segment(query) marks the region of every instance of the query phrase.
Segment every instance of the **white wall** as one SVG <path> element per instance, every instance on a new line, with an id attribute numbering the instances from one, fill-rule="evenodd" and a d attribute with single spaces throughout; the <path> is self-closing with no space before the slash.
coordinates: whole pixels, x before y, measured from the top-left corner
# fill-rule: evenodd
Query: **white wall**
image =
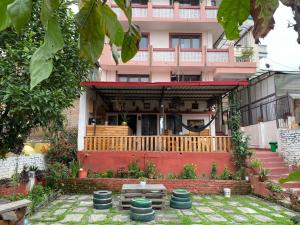
<path id="1" fill-rule="evenodd" d="M 244 133 L 250 137 L 249 146 L 252 148 L 270 148 L 269 143 L 269 142 L 278 140 L 277 133 L 277 127 L 276 120 L 272 120 L 274 121 L 262 122 L 257 124 L 244 127 L 241 128 Z"/>
<path id="2" fill-rule="evenodd" d="M 169 5 L 169 0 L 153 0 L 151 1 L 153 5 Z"/>
<path id="3" fill-rule="evenodd" d="M 41 170 L 45 170 L 46 166 L 44 156 L 43 154 L 35 154 L 28 156 L 23 156 L 23 155 L 16 157 L 18 156 L 9 157 L 3 160 L 0 160 L 0 179 L 6 178 L 10 178 L 15 174 L 17 161 L 18 163 L 18 174 L 22 171 L 24 166 L 30 167 L 31 166 L 35 166 L 39 168 Z"/>
<path id="4" fill-rule="evenodd" d="M 204 119 L 204 124 L 207 124 L 209 122 L 210 118 L 208 115 L 194 114 L 182 114 L 182 122 L 185 124 L 187 124 L 187 120 L 197 120 Z M 210 135 L 215 136 L 215 121 L 207 128 L 210 129 Z M 190 132 L 184 128 L 183 127 L 183 132 L 184 134 L 188 134 Z"/>
<path id="5" fill-rule="evenodd" d="M 170 82 L 170 72 L 153 72 L 151 75 L 151 81 L 154 82 Z"/>

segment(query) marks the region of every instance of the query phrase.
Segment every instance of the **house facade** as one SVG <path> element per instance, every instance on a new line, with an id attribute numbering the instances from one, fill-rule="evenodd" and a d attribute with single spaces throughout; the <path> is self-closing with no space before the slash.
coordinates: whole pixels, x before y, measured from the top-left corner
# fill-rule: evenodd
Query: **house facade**
<path id="1" fill-rule="evenodd" d="M 248 85 L 247 79 L 256 73 L 256 63 L 249 60 L 240 60 L 235 54 L 234 46 L 218 48 L 216 44 L 224 32 L 221 26 L 217 21 L 217 12 L 220 1 L 207 0 L 202 2 L 190 0 L 182 0 L 174 2 L 166 0 L 154 0 L 150 2 L 141 0 L 132 0 L 132 7 L 133 21 L 140 27 L 142 36 L 136 56 L 128 62 L 116 65 L 111 55 L 110 45 L 106 43 L 103 52 L 89 81 L 81 83 L 87 89 L 80 97 L 80 107 L 78 131 L 78 152 L 86 152 L 131 152 L 229 152 L 231 148 L 230 138 L 223 129 L 224 121 L 222 117 L 222 96 L 234 88 Z M 112 2 L 108 2 L 125 28 L 127 21 L 120 9 Z"/>

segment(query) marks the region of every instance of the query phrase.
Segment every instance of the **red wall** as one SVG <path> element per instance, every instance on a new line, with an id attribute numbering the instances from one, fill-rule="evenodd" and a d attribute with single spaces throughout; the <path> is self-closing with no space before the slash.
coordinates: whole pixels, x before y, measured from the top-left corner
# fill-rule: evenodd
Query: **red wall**
<path id="1" fill-rule="evenodd" d="M 123 167 L 127 168 L 129 163 L 133 161 L 134 159 L 138 159 L 141 168 L 143 169 L 147 161 L 150 160 L 154 162 L 158 169 L 161 174 L 166 175 L 170 173 L 175 174 L 180 174 L 184 165 L 187 164 L 194 163 L 197 167 L 197 174 L 200 175 L 204 174 L 209 174 L 211 170 L 211 166 L 213 162 L 217 163 L 218 167 L 218 173 L 220 174 L 226 165 L 230 170 L 230 171 L 234 171 L 234 167 L 231 161 L 231 154 L 227 153 L 177 153 L 169 152 L 165 153 L 157 152 L 87 152 L 78 152 L 78 156 L 83 162 L 84 167 L 92 170 L 100 172 L 105 171 L 109 169 L 115 171 L 119 168 Z"/>
<path id="2" fill-rule="evenodd" d="M 223 193 L 223 188 L 231 188 L 231 193 L 236 194 L 249 194 L 251 190 L 250 183 L 245 181 L 235 180 L 184 180 L 180 179 L 178 180 L 148 180 L 147 183 L 154 184 L 162 184 L 166 187 L 168 192 L 172 192 L 173 189 L 181 188 L 185 188 L 193 193 L 204 194 L 218 194 Z M 92 193 L 97 190 L 105 189 L 117 192 L 120 192 L 123 184 L 135 184 L 139 183 L 139 179 L 132 179 L 110 178 L 77 178 L 73 179 L 69 179 L 61 180 L 60 187 L 64 193 Z"/>

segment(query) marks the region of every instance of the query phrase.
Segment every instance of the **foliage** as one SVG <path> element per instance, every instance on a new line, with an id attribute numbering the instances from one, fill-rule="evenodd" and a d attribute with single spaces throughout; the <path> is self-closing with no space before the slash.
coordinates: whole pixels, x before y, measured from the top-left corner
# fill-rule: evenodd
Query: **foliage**
<path id="1" fill-rule="evenodd" d="M 232 175 L 227 167 L 225 166 L 224 170 L 220 176 L 220 179 L 223 180 L 228 180 L 232 179 Z"/>
<path id="2" fill-rule="evenodd" d="M 29 169 L 29 171 L 34 171 L 35 173 L 35 177 L 37 180 L 37 181 L 41 182 L 45 177 L 45 171 L 40 170 L 37 166 L 30 166 Z"/>
<path id="3" fill-rule="evenodd" d="M 141 176 L 140 178 L 139 176 L 139 181 L 144 182 L 145 182 L 149 179 L 146 177 Z"/>
<path id="4" fill-rule="evenodd" d="M 210 178 L 213 179 L 217 179 L 217 169 L 218 167 L 216 163 L 215 162 L 213 163 L 212 164 L 210 175 Z"/>
<path id="5" fill-rule="evenodd" d="M 233 179 L 238 180 L 246 179 L 245 178 L 245 169 L 246 168 L 242 167 L 237 171 L 236 172 L 233 176 Z"/>
<path id="6" fill-rule="evenodd" d="M 270 171 L 269 170 L 264 168 L 265 169 L 261 169 L 259 175 L 260 177 L 264 177 L 268 176 L 268 175 Z"/>
<path id="7" fill-rule="evenodd" d="M 289 177 L 284 178 L 280 178 L 279 181 L 281 183 L 285 183 L 291 181 L 299 181 L 300 179 L 300 166 L 296 171 L 292 172 L 287 176 Z"/>
<path id="8" fill-rule="evenodd" d="M 0 33 L 0 134 L 0 154 L 3 158 L 8 151 L 13 152 L 18 154 L 22 151 L 24 142 L 32 128 L 43 127 L 48 130 L 63 124 L 63 110 L 68 107 L 72 106 L 73 100 L 79 96 L 81 90 L 80 81 L 85 80 L 89 72 L 89 66 L 86 62 L 79 58 L 79 51 L 77 47 L 78 34 L 75 27 L 72 14 L 65 4 L 61 4 L 59 10 L 55 15 L 59 19 L 61 28 L 64 30 L 63 36 L 65 44 L 62 49 L 51 58 L 53 62 L 54 68 L 49 79 L 43 81 L 32 90 L 30 90 L 30 77 L 29 68 L 33 53 L 40 45 L 43 41 L 43 36 L 45 32 L 39 18 L 41 0 L 35 0 L 33 4 L 29 25 L 18 36 L 10 27 Z M 3 16 L 10 25 L 11 21 L 2 8 L 13 0 L 5 0 L 4 5 L 2 0 L 0 6 L 0 28 L 3 28 Z M 37 63 L 44 70 L 45 69 L 42 62 Z M 39 76 L 44 76 L 43 72 L 39 71 Z M 50 34 L 55 37 L 55 32 Z M 52 42 L 54 47 L 56 42 Z"/>
<path id="9" fill-rule="evenodd" d="M 144 173 L 145 177 L 152 179 L 153 179 L 157 172 L 156 165 L 155 166 L 154 162 L 150 161 L 147 161 L 145 168 L 145 169 Z"/>
<path id="10" fill-rule="evenodd" d="M 181 178 L 186 179 L 195 179 L 197 178 L 196 169 L 196 165 L 192 164 L 186 164 L 185 166 L 184 164 L 183 170 L 181 176 Z"/>
<path id="11" fill-rule="evenodd" d="M 67 166 L 66 165 L 59 162 L 56 162 L 52 164 L 48 164 L 47 177 L 46 175 L 47 186 L 51 188 L 57 189 L 59 186 L 59 181 L 66 178 L 70 177 L 70 172 Z"/>
<path id="12" fill-rule="evenodd" d="M 39 0 L 35 1 L 31 0 L 3 0 L 0 5 L 0 31 L 13 26 L 17 32 L 23 34 L 27 28 L 32 26 L 31 19 L 34 14 L 34 8 L 37 7 L 41 9 L 36 15 L 36 20 L 44 31 L 41 37 L 44 37 L 44 41 L 40 40 L 36 42 L 39 46 L 35 51 L 30 53 L 31 62 L 29 67 L 31 79 L 30 85 L 32 89 L 50 76 L 57 69 L 54 60 L 60 53 L 64 46 L 68 44 L 68 40 L 64 35 L 65 33 L 64 24 L 59 14 L 61 10 L 71 6 L 75 2 L 66 0 Z M 138 27 L 132 23 L 132 11 L 129 1 L 120 0 L 114 1 L 125 14 L 128 20 L 128 29 L 126 33 L 113 10 L 106 4 L 106 1 L 92 0 L 79 1 L 80 9 L 75 19 L 71 21 L 70 25 L 74 27 L 76 22 L 80 36 L 80 55 L 88 60 L 92 65 L 96 62 L 100 56 L 103 50 L 105 37 L 109 37 L 109 43 L 112 49 L 114 59 L 117 60 L 118 58 L 116 51 L 116 47 L 122 47 L 121 57 L 123 62 L 127 62 L 135 55 L 141 35 Z"/>
<path id="13" fill-rule="evenodd" d="M 260 169 L 262 165 L 260 160 L 256 159 L 252 159 L 250 163 L 251 167 L 255 169 Z"/>
<path id="14" fill-rule="evenodd" d="M 113 178 L 114 174 L 115 173 L 111 170 L 107 170 L 105 173 L 104 177 L 109 178 Z"/>
<path id="15" fill-rule="evenodd" d="M 274 28 L 275 22 L 273 16 L 275 12 L 279 5 L 279 0 L 242 0 L 238 1 L 234 0 L 222 0 L 218 13 L 218 21 L 223 27 L 225 31 L 227 38 L 231 40 L 239 38 L 240 28 L 245 20 L 251 15 L 254 21 L 253 35 L 255 39 L 256 43 L 259 43 L 259 39 L 264 37 L 268 34 L 270 30 Z M 299 0 L 280 0 L 283 4 L 289 7 L 294 11 L 296 24 L 293 25 L 295 30 L 299 33 L 298 42 L 300 45 L 300 4 Z"/>
<path id="16" fill-rule="evenodd" d="M 132 162 L 128 164 L 129 177 L 132 178 L 138 178 L 142 176 L 143 176 L 143 172 L 140 168 L 138 164 L 138 160 L 136 160 L 132 161 Z"/>
<path id="17" fill-rule="evenodd" d="M 247 157 L 251 157 L 251 152 L 249 149 L 248 145 L 249 139 L 240 129 L 241 117 L 241 113 L 239 109 L 239 105 L 237 99 L 237 90 L 230 91 L 229 98 L 230 115 L 229 120 L 229 126 L 231 130 L 231 133 L 233 145 L 233 161 L 235 165 L 238 170 L 242 167 L 245 167 Z"/>
<path id="18" fill-rule="evenodd" d="M 122 167 L 120 168 L 118 168 L 116 173 L 116 177 L 121 178 L 128 178 L 129 176 L 129 172 L 126 168 Z"/>
<path id="19" fill-rule="evenodd" d="M 46 160 L 48 164 L 51 164 L 55 162 L 59 162 L 64 164 L 68 166 L 70 165 L 70 163 L 77 159 L 77 130 L 75 129 L 73 130 L 67 130 L 60 132 L 58 138 L 53 138 L 48 152 L 46 156 Z"/>
<path id="20" fill-rule="evenodd" d="M 270 191 L 280 193 L 283 191 L 283 188 L 278 184 L 272 181 L 268 181 L 266 184 L 266 186 Z"/>
<path id="21" fill-rule="evenodd" d="M 175 174 L 171 173 L 169 173 L 166 178 L 166 179 L 171 180 L 177 179 L 177 176 Z"/>
<path id="22" fill-rule="evenodd" d="M 112 178 L 114 177 L 114 173 L 113 170 L 109 170 L 102 172 L 93 172 L 89 170 L 88 173 L 88 177 L 91 178 Z"/>
<path id="23" fill-rule="evenodd" d="M 51 189 L 47 188 L 42 187 L 44 186 L 39 185 L 35 185 L 30 192 L 28 198 L 29 196 L 29 200 L 31 200 L 31 203 L 30 208 L 32 212 L 38 206 L 46 199 L 48 194 L 50 193 Z"/>
<path id="24" fill-rule="evenodd" d="M 71 175 L 72 178 L 76 178 L 79 171 L 81 167 L 79 162 L 75 160 L 73 160 L 70 164 L 69 166 Z"/>
<path id="25" fill-rule="evenodd" d="M 253 48 L 246 48 L 242 50 L 242 58 L 246 60 L 250 60 L 254 54 L 254 52 Z"/>

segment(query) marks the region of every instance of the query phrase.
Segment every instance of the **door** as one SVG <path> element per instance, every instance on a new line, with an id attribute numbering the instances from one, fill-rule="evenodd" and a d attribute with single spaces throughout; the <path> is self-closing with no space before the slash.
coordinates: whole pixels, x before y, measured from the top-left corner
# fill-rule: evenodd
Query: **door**
<path id="1" fill-rule="evenodd" d="M 157 135 L 157 115 L 142 115 L 142 135 Z"/>

